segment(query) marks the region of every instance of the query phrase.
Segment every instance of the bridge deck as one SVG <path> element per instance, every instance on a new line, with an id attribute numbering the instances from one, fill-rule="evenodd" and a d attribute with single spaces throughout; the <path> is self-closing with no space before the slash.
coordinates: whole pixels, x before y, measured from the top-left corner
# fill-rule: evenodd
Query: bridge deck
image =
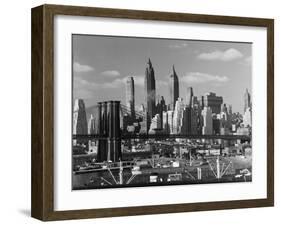
<path id="1" fill-rule="evenodd" d="M 174 139 L 178 138 L 187 139 L 214 139 L 233 140 L 246 140 L 250 141 L 251 140 L 251 136 L 243 135 L 196 135 L 176 134 L 122 134 L 119 138 L 125 140 L 132 139 Z M 73 139 L 97 139 L 101 140 L 110 138 L 108 136 L 95 134 L 93 135 L 73 135 Z M 114 139 L 118 138 L 118 137 L 113 137 Z"/>

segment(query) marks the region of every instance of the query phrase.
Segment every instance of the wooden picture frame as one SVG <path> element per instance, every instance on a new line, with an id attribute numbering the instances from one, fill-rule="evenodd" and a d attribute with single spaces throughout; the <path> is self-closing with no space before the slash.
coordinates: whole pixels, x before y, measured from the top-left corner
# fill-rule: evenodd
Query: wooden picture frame
<path id="1" fill-rule="evenodd" d="M 32 217 L 45 221 L 58 220 L 122 216 L 152 214 L 157 214 L 181 212 L 244 208 L 274 206 L 274 23 L 273 19 L 251 18 L 177 13 L 142 11 L 118 9 L 99 8 L 53 5 L 43 5 L 32 9 L 32 118 L 32 191 L 31 213 Z M 115 208 L 81 209 L 65 211 L 54 211 L 54 152 L 53 148 L 54 142 L 53 138 L 54 122 L 54 15 L 61 15 L 118 18 L 162 21 L 199 23 L 225 25 L 233 25 L 263 27 L 267 29 L 267 161 L 267 198 L 261 199 L 191 203 L 184 203 L 164 205 L 143 206 Z"/>

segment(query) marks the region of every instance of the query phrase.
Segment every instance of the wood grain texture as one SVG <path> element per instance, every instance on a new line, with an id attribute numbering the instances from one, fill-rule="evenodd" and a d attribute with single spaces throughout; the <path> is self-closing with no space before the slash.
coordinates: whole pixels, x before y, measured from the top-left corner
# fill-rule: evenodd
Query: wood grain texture
<path id="1" fill-rule="evenodd" d="M 32 42 L 31 46 L 32 56 L 32 90 L 31 95 L 32 101 L 32 120 L 31 124 L 32 132 L 31 144 L 32 150 L 32 157 L 31 161 L 32 163 L 31 170 L 32 174 L 31 181 L 31 215 L 39 219 L 43 219 L 43 207 L 44 209 L 43 200 L 43 166 L 44 162 L 43 151 L 43 5 L 32 10 L 32 26 L 31 30 L 32 34 Z"/>
<path id="2" fill-rule="evenodd" d="M 274 21 L 271 19 L 219 16 L 145 11 L 83 7 L 52 5 L 43 5 L 32 9 L 32 117 L 32 198 L 31 202 L 32 206 L 32 217 L 45 221 L 56 220 L 107 217 L 150 214 L 157 214 L 181 212 L 226 209 L 274 206 Z M 54 197 L 53 182 L 54 178 L 53 139 L 54 119 L 53 117 L 54 105 L 53 99 L 54 95 L 54 77 L 53 64 L 54 42 L 53 37 L 54 33 L 53 26 L 55 15 L 64 15 L 87 16 L 150 20 L 204 23 L 230 25 L 253 26 L 263 27 L 267 28 L 267 140 L 267 198 L 263 199 L 232 201 L 197 203 L 187 203 L 167 205 L 147 206 L 116 208 L 82 210 L 60 211 L 54 211 Z"/>
<path id="3" fill-rule="evenodd" d="M 273 207 L 274 203 L 274 20 L 269 20 L 267 26 L 267 198 L 270 202 Z"/>

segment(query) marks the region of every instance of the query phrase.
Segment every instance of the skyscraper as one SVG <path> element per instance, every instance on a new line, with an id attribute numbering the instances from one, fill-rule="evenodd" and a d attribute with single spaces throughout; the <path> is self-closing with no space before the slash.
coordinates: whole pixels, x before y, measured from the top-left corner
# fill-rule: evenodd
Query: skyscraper
<path id="1" fill-rule="evenodd" d="M 243 123 L 245 127 L 251 127 L 252 125 L 252 114 L 250 106 L 249 108 L 247 108 L 243 116 Z"/>
<path id="2" fill-rule="evenodd" d="M 187 90 L 186 100 L 186 104 L 190 107 L 192 106 L 193 94 L 193 88 L 192 87 L 188 87 Z"/>
<path id="3" fill-rule="evenodd" d="M 134 87 L 134 81 L 133 77 L 128 77 L 126 81 L 126 105 L 128 109 L 130 116 L 134 117 L 135 115 L 135 104 Z"/>
<path id="4" fill-rule="evenodd" d="M 95 133 L 96 131 L 96 124 L 94 123 L 96 123 L 95 119 L 91 113 L 90 118 L 88 121 L 88 134 L 91 135 Z"/>
<path id="5" fill-rule="evenodd" d="M 221 105 L 223 102 L 223 98 L 220 96 L 216 96 L 216 94 L 211 92 L 207 93 L 206 93 L 204 97 L 204 107 L 210 107 L 212 111 L 212 113 L 214 113 L 219 114 L 221 111 Z"/>
<path id="6" fill-rule="evenodd" d="M 167 120 L 168 128 L 167 126 L 168 133 L 173 133 L 174 128 L 173 121 L 174 115 L 174 111 L 169 110 L 168 112 L 167 110 Z"/>
<path id="7" fill-rule="evenodd" d="M 192 107 L 187 106 L 186 108 L 185 106 L 183 113 L 181 121 L 182 119 L 182 121 L 180 125 L 180 133 L 182 134 L 186 134 L 193 135 L 197 134 L 197 115 L 195 111 Z"/>
<path id="8" fill-rule="evenodd" d="M 185 105 L 183 99 L 179 97 L 177 101 L 176 101 L 174 113 L 173 118 L 173 128 L 172 130 L 173 134 L 177 134 L 180 133 L 180 127 L 182 123 L 183 113 Z"/>
<path id="9" fill-rule="evenodd" d="M 174 110 L 176 101 L 178 100 L 179 94 L 179 82 L 178 77 L 175 71 L 174 64 L 173 67 L 173 71 L 171 75 L 170 76 L 169 86 L 170 98 L 170 110 Z"/>
<path id="10" fill-rule="evenodd" d="M 165 133 L 169 133 L 168 117 L 168 112 L 164 111 L 162 114 L 162 128 Z"/>
<path id="11" fill-rule="evenodd" d="M 159 97 L 161 96 L 157 96 L 156 112 L 156 114 L 159 114 L 160 116 L 161 130 L 163 127 L 163 111 L 166 111 L 166 107 L 165 100 L 163 96 Z"/>
<path id="12" fill-rule="evenodd" d="M 248 89 L 247 88 L 244 94 L 244 114 L 248 108 L 251 108 L 251 97 L 249 91 L 248 93 Z"/>
<path id="13" fill-rule="evenodd" d="M 73 119 L 73 134 L 84 135 L 88 134 L 88 130 L 86 114 L 85 105 L 83 100 L 81 99 L 76 99 L 74 104 Z"/>
<path id="14" fill-rule="evenodd" d="M 202 135 L 212 135 L 213 133 L 213 126 L 212 111 L 210 107 L 204 107 L 203 111 L 202 109 L 203 124 L 202 131 Z"/>
<path id="15" fill-rule="evenodd" d="M 145 106 L 147 118 L 147 129 L 151 128 L 150 127 L 151 119 L 154 117 L 155 113 L 155 98 L 156 94 L 155 87 L 155 81 L 154 70 L 152 66 L 151 60 L 149 58 L 145 72 L 145 78 L 144 82 L 145 92 L 145 102 L 146 106 Z"/>
<path id="16" fill-rule="evenodd" d="M 76 99 L 74 103 L 73 116 L 73 134 L 76 135 L 84 135 L 88 134 L 88 128 L 86 114 L 85 105 L 83 100 L 81 99 Z M 77 144 L 81 144 L 85 142 L 83 139 L 75 139 L 77 140 L 73 140 L 75 145 Z"/>

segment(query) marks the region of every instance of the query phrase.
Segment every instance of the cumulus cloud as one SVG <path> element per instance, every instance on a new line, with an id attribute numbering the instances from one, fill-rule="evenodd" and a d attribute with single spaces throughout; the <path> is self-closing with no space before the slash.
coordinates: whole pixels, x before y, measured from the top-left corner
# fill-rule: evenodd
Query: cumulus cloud
<path id="1" fill-rule="evenodd" d="M 108 70 L 101 73 L 101 74 L 105 76 L 112 77 L 116 77 L 120 76 L 120 72 L 116 70 Z"/>
<path id="2" fill-rule="evenodd" d="M 231 61 L 242 58 L 243 56 L 243 54 L 239 51 L 237 49 L 231 48 L 224 51 L 217 50 L 212 52 L 206 53 L 202 53 L 197 56 L 198 59 L 205 60 L 213 61 L 214 60 L 218 60 L 228 62 L 226 61 Z"/>
<path id="3" fill-rule="evenodd" d="M 181 82 L 182 81 L 189 84 L 192 83 L 192 84 L 207 83 L 224 83 L 229 81 L 229 78 L 225 76 L 211 75 L 211 74 L 196 72 L 190 72 L 181 78 Z"/>
<path id="4" fill-rule="evenodd" d="M 108 82 L 100 84 L 98 85 L 102 88 L 118 88 L 123 86 L 124 84 L 125 86 L 126 78 L 121 78 L 123 79 L 118 78 L 113 81 L 112 82 Z"/>
<path id="5" fill-rule="evenodd" d="M 74 80 L 73 84 L 74 94 L 75 96 L 84 99 L 89 99 L 93 97 L 95 90 L 99 87 L 94 83 L 92 83 L 82 78 L 83 77 L 74 76 Z"/>
<path id="6" fill-rule="evenodd" d="M 74 62 L 73 67 L 74 71 L 77 72 L 87 72 L 94 71 L 94 68 L 88 65 L 84 65 L 77 62 Z"/>

